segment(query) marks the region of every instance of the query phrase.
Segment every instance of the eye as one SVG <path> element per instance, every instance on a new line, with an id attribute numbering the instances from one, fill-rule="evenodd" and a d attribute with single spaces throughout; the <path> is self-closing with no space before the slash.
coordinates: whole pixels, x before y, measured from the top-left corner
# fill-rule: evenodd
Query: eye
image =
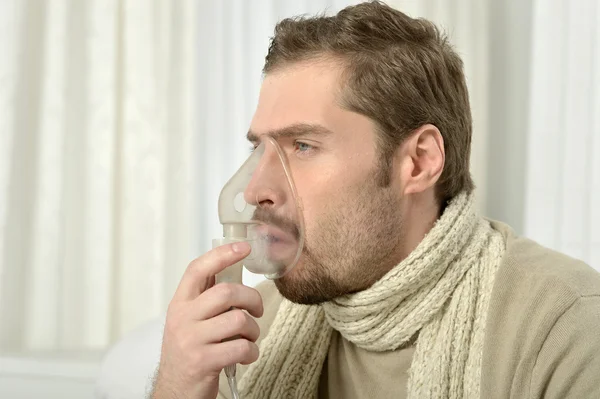
<path id="1" fill-rule="evenodd" d="M 306 143 L 298 141 L 294 142 L 295 150 L 301 153 L 306 153 L 311 151 L 315 149 L 315 147 Z"/>

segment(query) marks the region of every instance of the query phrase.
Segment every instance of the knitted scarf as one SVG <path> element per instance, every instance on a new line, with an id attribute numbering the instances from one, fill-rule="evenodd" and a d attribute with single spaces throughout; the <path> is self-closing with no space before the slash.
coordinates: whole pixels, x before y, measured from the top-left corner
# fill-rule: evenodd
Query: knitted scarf
<path id="1" fill-rule="evenodd" d="M 418 333 L 415 352 L 411 363 L 408 386 L 408 398 L 475 398 L 480 396 L 481 363 L 486 315 L 495 274 L 505 250 L 505 244 L 501 234 L 492 229 L 489 222 L 475 214 L 473 195 L 464 193 L 454 197 L 434 226 L 414 251 L 404 260 L 368 289 L 354 294 L 341 297 L 321 305 L 299 305 L 283 299 L 269 332 L 261 344 L 261 354 L 258 360 L 250 366 L 240 381 L 243 399 L 288 398 L 313 398 L 317 396 L 320 374 L 327 355 L 333 328 L 358 347 L 379 352 L 396 350 Z"/>

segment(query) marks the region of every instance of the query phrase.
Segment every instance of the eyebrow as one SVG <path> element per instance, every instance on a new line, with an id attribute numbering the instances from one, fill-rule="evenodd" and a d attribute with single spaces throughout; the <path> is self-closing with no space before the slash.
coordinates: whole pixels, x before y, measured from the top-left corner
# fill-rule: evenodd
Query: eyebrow
<path id="1" fill-rule="evenodd" d="M 332 131 L 321 125 L 313 124 L 300 123 L 287 126 L 283 128 L 269 131 L 264 134 L 259 135 L 249 130 L 246 137 L 248 141 L 255 143 L 260 141 L 260 136 L 264 135 L 269 136 L 275 139 L 284 138 L 295 138 L 311 134 L 328 135 L 332 134 Z"/>

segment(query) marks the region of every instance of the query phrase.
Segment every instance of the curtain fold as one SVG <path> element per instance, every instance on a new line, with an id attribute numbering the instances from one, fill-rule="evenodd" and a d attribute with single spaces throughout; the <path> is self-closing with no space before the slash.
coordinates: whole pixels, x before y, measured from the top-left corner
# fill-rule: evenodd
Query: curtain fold
<path id="1" fill-rule="evenodd" d="M 190 188 L 195 106 L 195 1 L 97 0 L 93 1 L 59 0 L 50 3 L 35 1 L 4 1 L 0 6 L 3 56 L 0 65 L 0 102 L 3 106 L 0 127 L 0 345 L 3 351 L 102 349 L 131 328 L 163 311 L 189 259 L 191 252 Z"/>
<path id="2" fill-rule="evenodd" d="M 525 234 L 547 246 L 583 260 L 600 270 L 600 147 L 600 6 L 596 0 L 586 0 L 571 2 L 566 0 L 540 1 L 535 0 L 533 10 L 533 23 L 529 118 L 527 134 L 527 164 L 525 200 Z"/>

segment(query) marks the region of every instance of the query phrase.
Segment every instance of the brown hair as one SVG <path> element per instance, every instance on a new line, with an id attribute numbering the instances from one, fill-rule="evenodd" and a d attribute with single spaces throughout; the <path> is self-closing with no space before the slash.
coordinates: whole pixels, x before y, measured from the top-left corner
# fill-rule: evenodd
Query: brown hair
<path id="1" fill-rule="evenodd" d="M 381 171 L 379 179 L 381 185 L 389 185 L 392 158 L 396 149 L 414 130 L 428 123 L 435 125 L 443 135 L 446 157 L 444 169 L 436 187 L 437 199 L 445 202 L 464 190 L 471 191 L 474 186 L 469 170 L 469 162 L 472 128 L 471 114 L 462 61 L 443 34 L 429 20 L 415 19 L 379 1 L 372 1 L 343 9 L 335 16 L 323 16 L 286 18 L 278 23 L 271 41 L 263 72 L 266 74 L 287 64 L 305 60 L 331 57 L 342 62 L 344 69 L 342 105 L 348 109 L 366 116 L 375 121 L 379 129 L 379 146 L 381 154 Z"/>

